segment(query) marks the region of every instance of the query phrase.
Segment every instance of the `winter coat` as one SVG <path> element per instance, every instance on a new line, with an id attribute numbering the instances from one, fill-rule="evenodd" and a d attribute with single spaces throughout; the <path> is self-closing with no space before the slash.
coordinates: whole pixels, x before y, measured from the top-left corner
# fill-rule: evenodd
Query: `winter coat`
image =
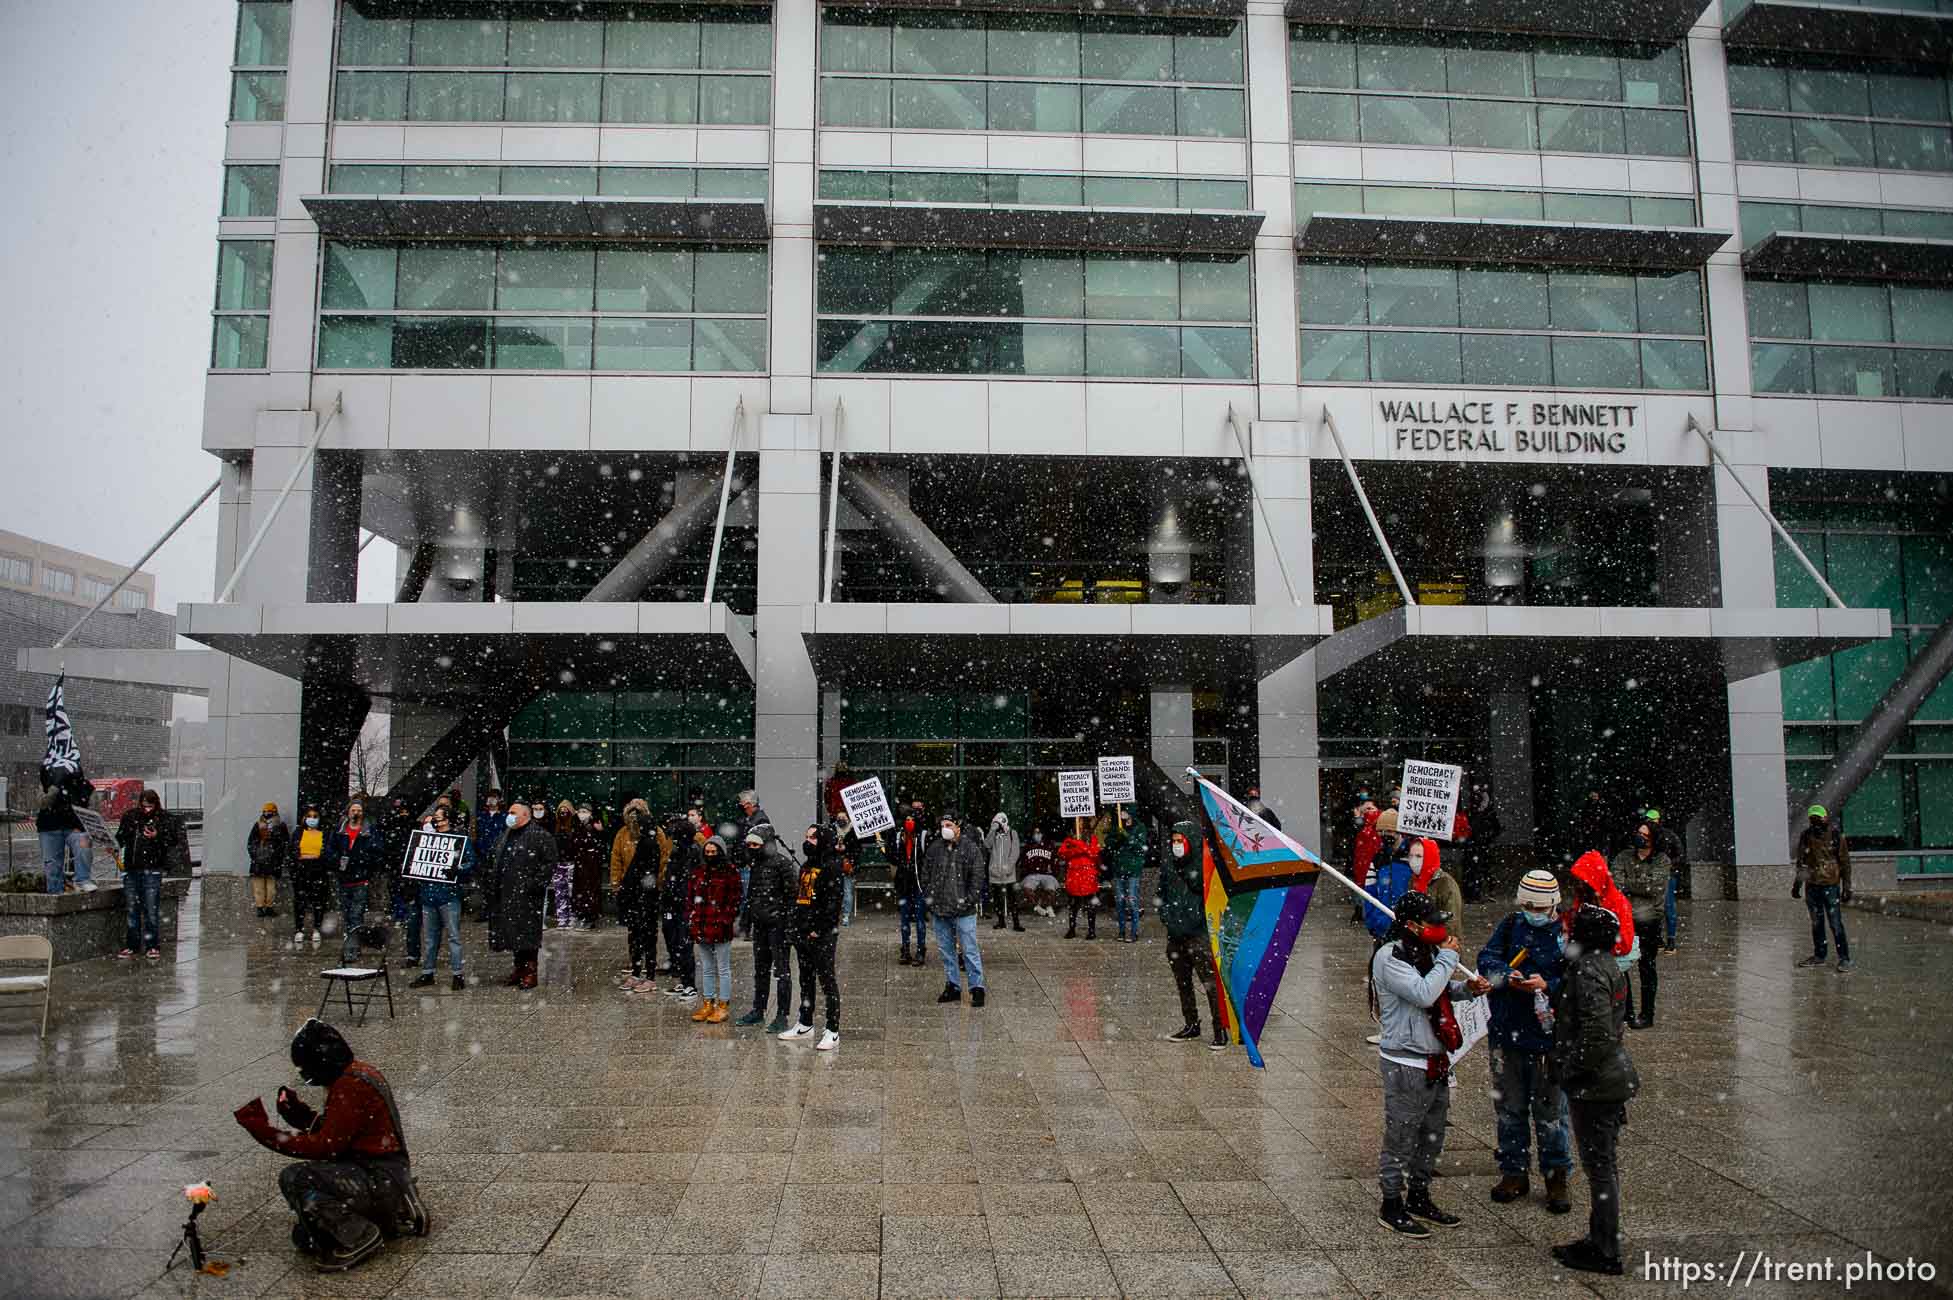
<path id="1" fill-rule="evenodd" d="M 42 798 L 36 817 L 37 832 L 80 831 L 84 829 L 75 808 L 89 806 L 93 796 L 93 788 L 79 767 L 72 771 L 43 767 L 40 771 Z"/>
<path id="2" fill-rule="evenodd" d="M 1005 814 L 999 812 L 993 820 L 986 837 L 988 849 L 988 879 L 992 885 L 1009 885 L 1015 883 L 1017 863 L 1022 851 L 1021 840 L 1016 830 L 1011 827 Z"/>
<path id="3" fill-rule="evenodd" d="M 385 836 L 371 825 L 365 825 L 355 834 L 350 826 L 344 827 L 327 838 L 324 862 L 328 872 L 342 888 L 369 885 L 375 880 L 386 878 L 393 864 Z M 404 836 L 399 843 L 400 854 L 405 855 L 406 843 Z"/>
<path id="4" fill-rule="evenodd" d="M 1557 922 L 1534 926 L 1517 910 L 1503 920 L 1476 956 L 1477 973 L 1495 983 L 1489 997 L 1490 1045 L 1530 1054 L 1546 1053 L 1553 1047 L 1553 1033 L 1540 1024 L 1532 992 L 1505 987 L 1505 979 L 1515 976 L 1522 978 L 1537 975 L 1545 979 L 1548 999 L 1556 996 L 1566 973 L 1565 936 Z M 1512 960 L 1522 952 L 1526 954 L 1514 965 Z"/>
<path id="5" fill-rule="evenodd" d="M 1381 849 L 1382 839 L 1376 828 L 1377 819 L 1382 814 L 1380 809 L 1366 815 L 1362 827 L 1356 835 L 1352 852 L 1351 875 L 1354 880 L 1360 883 L 1366 879 L 1376 856 Z"/>
<path id="6" fill-rule="evenodd" d="M 167 812 L 160 809 L 153 813 L 146 813 L 140 806 L 125 815 L 119 823 L 115 838 L 120 849 L 124 870 L 128 872 L 147 871 L 161 873 L 167 868 L 178 841 L 183 835 L 181 824 Z M 156 828 L 155 836 L 145 836 L 141 831 L 152 822 Z"/>
<path id="7" fill-rule="evenodd" d="M 803 846 L 804 861 L 798 868 L 797 886 L 792 897 L 791 917 L 787 921 L 790 939 L 795 943 L 817 942 L 838 933 L 843 909 L 844 894 L 841 850 L 832 841 L 832 836 L 824 833 L 814 847 Z"/>
<path id="8" fill-rule="evenodd" d="M 913 818 L 905 818 L 898 836 L 898 849 L 893 878 L 893 888 L 898 900 L 913 897 L 922 892 L 920 876 L 921 863 L 928 846 L 935 838 L 925 829 L 926 819 L 918 815 Z M 911 819 L 914 823 L 914 829 L 905 829 Z"/>
<path id="9" fill-rule="evenodd" d="M 701 849 L 696 830 L 685 817 L 671 819 L 664 832 L 672 844 L 671 853 L 666 860 L 659 880 L 661 907 L 664 914 L 681 920 L 689 917 L 691 909 L 691 877 L 700 860 Z"/>
<path id="10" fill-rule="evenodd" d="M 1799 835 L 1795 855 L 1797 883 L 1815 888 L 1839 885 L 1846 894 L 1851 891 L 1851 862 L 1847 844 L 1840 830 L 1828 823 L 1822 832 L 1808 826 Z"/>
<path id="11" fill-rule="evenodd" d="M 1120 829 L 1116 822 L 1105 840 L 1105 855 L 1114 876 L 1120 879 L 1136 877 L 1143 871 L 1148 856 L 1149 840 L 1145 827 L 1135 821 L 1129 829 Z"/>
<path id="12" fill-rule="evenodd" d="M 1462 920 L 1463 904 L 1462 890 L 1457 881 L 1443 871 L 1440 848 L 1436 841 L 1426 838 L 1417 841 L 1423 848 L 1422 866 L 1412 880 L 1411 889 L 1431 896 L 1439 911 L 1449 913 L 1454 927 Z"/>
<path id="13" fill-rule="evenodd" d="M 1646 928 L 1655 926 L 1663 916 L 1663 907 L 1671 864 L 1666 854 L 1656 851 L 1644 860 L 1639 858 L 1635 850 L 1631 848 L 1623 850 L 1615 856 L 1611 865 L 1611 874 L 1624 894 L 1630 899 L 1632 916 L 1637 927 Z"/>
<path id="14" fill-rule="evenodd" d="M 1613 952 L 1616 957 L 1626 957 L 1633 951 L 1635 939 L 1633 911 L 1626 897 L 1617 886 L 1603 857 L 1596 851 L 1589 850 L 1574 863 L 1570 873 L 1594 892 L 1596 904 L 1615 914 L 1621 928 Z M 1564 924 L 1569 935 L 1577 908 L 1568 911 L 1564 918 Z"/>
<path id="15" fill-rule="evenodd" d="M 716 861 L 700 857 L 690 876 L 691 911 L 690 916 L 690 935 L 695 944 L 717 944 L 731 942 L 739 914 L 742 891 L 738 870 L 722 851 Z"/>
<path id="16" fill-rule="evenodd" d="M 268 829 L 255 822 L 247 834 L 246 851 L 250 875 L 275 878 L 281 874 L 287 858 L 291 852 L 291 830 L 282 819 L 275 819 Z"/>
<path id="17" fill-rule="evenodd" d="M 1023 847 L 1018 867 L 1020 880 L 1036 875 L 1043 875 L 1055 877 L 1053 849 L 1043 842 L 1033 842 Z"/>
<path id="18" fill-rule="evenodd" d="M 1586 951 L 1573 962 L 1555 1000 L 1555 1029 L 1551 1060 L 1555 1077 L 1571 1101 L 1598 1103 L 1625 1103 L 1637 1094 L 1640 1080 L 1622 1042 L 1629 1006 L 1629 980 L 1611 954 Z"/>
<path id="19" fill-rule="evenodd" d="M 423 907 L 437 909 L 451 902 L 458 901 L 472 882 L 475 864 L 472 842 L 463 837 L 462 858 L 457 874 L 457 883 L 451 885 L 426 881 L 413 882 L 416 886 L 416 896 Z"/>
<path id="20" fill-rule="evenodd" d="M 785 923 L 799 888 L 799 865 L 775 834 L 768 831 L 765 843 L 752 853 L 746 907 L 753 921 L 758 924 L 770 926 Z"/>
<path id="21" fill-rule="evenodd" d="M 491 862 L 502 837 L 508 828 L 505 810 L 492 812 L 481 812 L 475 819 L 475 851 L 483 863 Z"/>
<path id="22" fill-rule="evenodd" d="M 987 879 L 987 855 L 978 839 L 960 835 L 953 841 L 935 837 L 926 846 L 919 872 L 921 889 L 931 917 L 954 918 L 974 915 L 985 892 Z"/>
<path id="23" fill-rule="evenodd" d="M 484 875 L 483 888 L 490 902 L 490 945 L 498 951 L 535 951 L 541 947 L 544 899 L 560 851 L 553 836 L 543 824 L 532 820 L 519 829 L 509 828 L 501 838 L 495 856 Z"/>
<path id="24" fill-rule="evenodd" d="M 1373 877 L 1368 886 L 1369 893 L 1385 906 L 1394 909 L 1397 900 L 1412 889 L 1413 875 L 1407 856 L 1410 840 L 1406 839 L 1399 850 L 1406 856 L 1396 857 L 1375 867 Z M 1364 903 L 1364 924 L 1375 940 L 1382 941 L 1389 930 L 1393 919 L 1379 907 Z"/>
<path id="25" fill-rule="evenodd" d="M 1084 841 L 1076 836 L 1068 836 L 1060 845 L 1056 854 L 1058 873 L 1068 895 L 1083 898 L 1098 892 L 1101 855 L 1101 844 L 1095 835 Z"/>
<path id="26" fill-rule="evenodd" d="M 634 825 L 627 818 L 625 827 L 619 831 L 612 844 L 611 863 L 620 922 L 634 930 L 655 923 L 660 913 L 660 894 L 658 874 L 658 842 L 652 838 L 644 820 Z"/>
<path id="27" fill-rule="evenodd" d="M 619 828 L 611 842 L 609 857 L 609 881 L 613 891 L 619 888 L 635 854 L 636 846 L 640 836 L 650 836 L 653 829 L 647 805 L 640 799 L 633 799 L 625 807 Z M 630 815 L 634 811 L 638 813 L 638 819 L 634 824 Z"/>
<path id="28" fill-rule="evenodd" d="M 1170 846 L 1162 862 L 1159 881 L 1159 914 L 1170 938 L 1180 939 L 1205 935 L 1207 922 L 1204 898 L 1202 839 L 1198 826 L 1192 822 L 1179 822 L 1172 829 L 1189 841 L 1189 851 L 1184 858 L 1173 858 Z"/>

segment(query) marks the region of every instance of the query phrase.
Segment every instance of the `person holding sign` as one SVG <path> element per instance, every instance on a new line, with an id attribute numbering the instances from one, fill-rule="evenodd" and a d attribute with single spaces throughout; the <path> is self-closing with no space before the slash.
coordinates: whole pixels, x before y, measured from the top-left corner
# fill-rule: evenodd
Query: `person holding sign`
<path id="1" fill-rule="evenodd" d="M 1112 867 L 1116 916 L 1120 942 L 1137 943 L 1139 938 L 1139 903 L 1142 874 L 1148 854 L 1148 837 L 1143 826 L 1136 823 L 1129 811 L 1122 805 L 1116 809 L 1114 822 L 1106 840 L 1106 853 Z"/>
<path id="2" fill-rule="evenodd" d="M 421 973 L 410 984 L 411 988 L 432 987 L 442 931 L 447 934 L 452 991 L 465 990 L 464 957 L 460 929 L 461 897 L 472 880 L 473 866 L 472 846 L 464 835 L 455 835 L 460 851 L 460 864 L 454 869 L 452 883 L 422 878 L 417 879 L 422 942 Z M 442 802 L 423 820 L 422 829 L 444 837 L 455 832 L 450 820 L 450 804 Z M 415 837 L 410 837 L 408 855 L 412 857 Z"/>
<path id="3" fill-rule="evenodd" d="M 1085 937 L 1089 940 L 1096 940 L 1096 921 L 1102 844 L 1096 834 L 1086 832 L 1081 821 L 1074 820 L 1074 832 L 1059 845 L 1057 856 L 1069 901 L 1069 923 L 1065 939 L 1077 938 L 1076 924 L 1081 907 L 1087 911 L 1088 929 Z"/>

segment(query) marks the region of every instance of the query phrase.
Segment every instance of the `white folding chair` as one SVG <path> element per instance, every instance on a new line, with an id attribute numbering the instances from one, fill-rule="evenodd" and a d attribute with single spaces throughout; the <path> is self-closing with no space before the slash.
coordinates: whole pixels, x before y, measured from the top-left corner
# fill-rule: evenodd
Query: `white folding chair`
<path id="1" fill-rule="evenodd" d="M 45 936 L 35 935 L 0 936 L 0 962 L 41 962 L 44 970 L 39 974 L 0 975 L 0 996 L 41 994 L 43 1001 L 40 1037 L 44 1039 L 51 997 L 53 956 L 53 946 Z"/>

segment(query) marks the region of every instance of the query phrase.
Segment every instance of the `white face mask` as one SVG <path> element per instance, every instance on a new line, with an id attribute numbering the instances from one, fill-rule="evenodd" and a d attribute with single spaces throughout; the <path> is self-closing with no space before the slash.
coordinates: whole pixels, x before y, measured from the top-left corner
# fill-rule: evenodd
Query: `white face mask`
<path id="1" fill-rule="evenodd" d="M 588 811 L 583 810 L 579 810 L 576 815 L 579 822 L 584 823 L 588 823 L 591 819 L 592 814 Z"/>
<path id="2" fill-rule="evenodd" d="M 1177 842 L 1172 845 L 1172 853 L 1177 858 L 1185 858 L 1187 851 L 1187 845 L 1181 842 Z"/>
<path id="3" fill-rule="evenodd" d="M 1542 913 L 1522 909 L 1521 914 L 1529 925 L 1542 928 L 1552 923 L 1556 917 L 1550 911 Z"/>
<path id="4" fill-rule="evenodd" d="M 315 817 L 307 817 L 304 824 L 309 828 L 316 829 L 319 825 L 319 818 Z"/>
<path id="5" fill-rule="evenodd" d="M 516 827 L 519 823 L 518 815 L 513 812 L 506 815 L 507 825 L 512 828 Z"/>
<path id="6" fill-rule="evenodd" d="M 944 825 L 941 829 L 942 838 L 949 841 L 954 841 L 957 837 L 959 832 L 957 827 L 953 825 Z"/>

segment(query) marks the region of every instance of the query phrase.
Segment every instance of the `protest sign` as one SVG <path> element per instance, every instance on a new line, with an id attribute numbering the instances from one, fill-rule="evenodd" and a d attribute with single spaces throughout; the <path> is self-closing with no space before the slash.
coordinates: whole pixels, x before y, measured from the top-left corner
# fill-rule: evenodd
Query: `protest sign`
<path id="1" fill-rule="evenodd" d="M 848 813 L 851 828 L 857 836 L 867 837 L 894 828 L 895 822 L 879 777 L 872 777 L 843 788 L 840 795 Z"/>
<path id="2" fill-rule="evenodd" d="M 1090 817 L 1096 814 L 1094 795 L 1094 773 L 1089 770 L 1060 771 L 1057 775 L 1059 792 L 1059 809 L 1062 817 Z"/>
<path id="3" fill-rule="evenodd" d="M 410 835 L 403 871 L 404 878 L 416 882 L 453 885 L 458 883 L 467 844 L 466 836 L 458 833 L 416 829 Z"/>
<path id="4" fill-rule="evenodd" d="M 1404 764 L 1399 809 L 1398 829 L 1401 834 L 1449 841 L 1452 837 L 1462 779 L 1462 768 L 1454 765 L 1407 759 Z"/>
<path id="5" fill-rule="evenodd" d="M 1453 1068 L 1480 1041 L 1486 1037 L 1489 1029 L 1489 1001 L 1485 998 L 1479 997 L 1464 1001 L 1453 1002 L 1452 1007 L 1462 1035 L 1462 1046 L 1448 1054 Z"/>
<path id="6" fill-rule="evenodd" d="M 1097 758 L 1098 800 L 1100 804 L 1128 804 L 1136 802 L 1134 760 L 1129 756 L 1117 757 L 1101 757 Z"/>

